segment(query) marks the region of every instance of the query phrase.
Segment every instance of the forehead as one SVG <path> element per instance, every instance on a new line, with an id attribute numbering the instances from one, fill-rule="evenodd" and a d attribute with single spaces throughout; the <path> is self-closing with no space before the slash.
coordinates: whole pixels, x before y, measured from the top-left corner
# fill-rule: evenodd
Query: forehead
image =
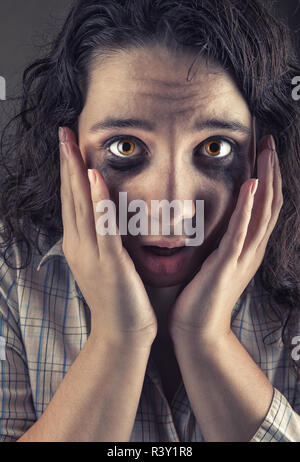
<path id="1" fill-rule="evenodd" d="M 159 123 L 178 120 L 181 122 L 192 121 L 193 116 L 213 117 L 217 115 L 240 117 L 246 124 L 251 119 L 247 104 L 231 76 L 216 63 L 207 63 L 203 60 L 198 60 L 192 70 L 193 77 L 191 81 L 187 80 L 188 72 L 196 55 L 180 53 L 174 54 L 160 47 L 154 48 L 122 51 L 94 62 L 90 75 L 90 80 L 85 107 L 85 110 L 92 116 L 96 111 L 99 118 L 99 109 L 102 115 L 113 113 L 126 116 L 136 114 L 149 118 L 155 122 L 159 119 Z"/>

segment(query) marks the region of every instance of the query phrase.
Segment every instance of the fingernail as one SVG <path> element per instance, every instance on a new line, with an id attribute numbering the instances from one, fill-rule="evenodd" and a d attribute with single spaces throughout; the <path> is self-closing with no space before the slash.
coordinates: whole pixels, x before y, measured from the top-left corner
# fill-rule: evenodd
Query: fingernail
<path id="1" fill-rule="evenodd" d="M 251 190 L 251 194 L 254 195 L 255 195 L 255 194 L 257 190 L 258 184 L 258 180 L 257 178 L 253 184 L 252 183 Z"/>
<path id="2" fill-rule="evenodd" d="M 93 186 L 95 185 L 97 180 L 96 175 L 93 169 L 88 169 L 88 177 L 91 185 Z"/>
<path id="3" fill-rule="evenodd" d="M 62 153 L 66 158 L 67 159 L 69 159 L 70 158 L 70 154 L 68 145 L 64 142 L 60 142 L 60 149 Z"/>
<path id="4" fill-rule="evenodd" d="M 275 162 L 275 150 L 272 150 L 270 154 L 270 160 L 272 167 L 274 166 Z"/>
<path id="5" fill-rule="evenodd" d="M 66 132 L 64 128 L 63 127 L 59 127 L 59 138 L 60 142 L 64 143 L 66 140 Z"/>
<path id="6" fill-rule="evenodd" d="M 276 146 L 274 138 L 272 135 L 269 135 L 268 140 L 268 147 L 273 151 L 277 150 L 276 149 Z"/>

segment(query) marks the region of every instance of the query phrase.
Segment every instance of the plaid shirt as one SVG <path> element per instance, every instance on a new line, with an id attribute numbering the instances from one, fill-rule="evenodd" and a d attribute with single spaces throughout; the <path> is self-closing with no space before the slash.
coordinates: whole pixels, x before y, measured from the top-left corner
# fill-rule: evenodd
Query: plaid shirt
<path id="1" fill-rule="evenodd" d="M 21 437 L 43 413 L 65 375 L 86 342 L 90 331 L 90 317 L 88 308 L 63 254 L 60 240 L 42 248 L 42 257 L 34 248 L 32 262 L 24 269 L 15 270 L 8 267 L 0 254 L 0 441 L 14 441 Z M 278 334 L 273 335 L 274 322 L 253 302 L 263 295 L 256 287 L 253 296 L 248 295 L 244 303 L 238 301 L 232 313 L 232 329 L 240 341 L 271 382 L 274 390 L 273 399 L 266 417 L 251 439 L 252 442 L 300 441 L 300 384 L 291 366 L 291 353 L 284 348 Z M 157 368 L 150 353 L 137 413 L 130 441 L 135 442 L 147 441 L 154 442 L 200 442 L 204 440 L 192 410 L 182 381 L 170 405 L 165 397 Z M 10 251 L 10 260 L 14 266 L 20 266 L 21 248 L 15 244 Z M 264 344 L 262 338 L 270 334 Z"/>

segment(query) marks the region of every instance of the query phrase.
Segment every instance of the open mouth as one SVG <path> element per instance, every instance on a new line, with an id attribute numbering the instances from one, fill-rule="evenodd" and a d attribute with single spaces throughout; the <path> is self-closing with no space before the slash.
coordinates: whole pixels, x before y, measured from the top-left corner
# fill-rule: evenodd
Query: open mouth
<path id="1" fill-rule="evenodd" d="M 154 246 L 144 246 L 144 249 L 148 252 L 153 255 L 153 254 L 159 256 L 172 256 L 172 255 L 180 253 L 185 247 L 185 246 L 171 248 Z"/>
<path id="2" fill-rule="evenodd" d="M 144 271 L 163 278 L 165 277 L 179 275 L 183 272 L 187 271 L 188 266 L 193 256 L 194 248 L 190 246 L 182 245 L 175 246 L 170 248 L 162 246 L 158 241 L 157 245 L 147 245 L 141 246 L 142 253 L 141 256 L 141 265 Z"/>

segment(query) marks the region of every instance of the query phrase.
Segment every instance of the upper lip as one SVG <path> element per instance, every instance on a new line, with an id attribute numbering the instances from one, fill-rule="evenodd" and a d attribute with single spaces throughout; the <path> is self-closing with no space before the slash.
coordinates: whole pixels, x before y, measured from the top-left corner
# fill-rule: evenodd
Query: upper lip
<path id="1" fill-rule="evenodd" d="M 163 241 L 153 241 L 155 242 L 150 242 L 146 244 L 143 244 L 143 246 L 153 246 L 165 248 L 169 248 L 169 249 L 181 247 L 185 246 L 185 242 L 180 241 L 182 242 L 176 241 L 177 242 Z"/>

